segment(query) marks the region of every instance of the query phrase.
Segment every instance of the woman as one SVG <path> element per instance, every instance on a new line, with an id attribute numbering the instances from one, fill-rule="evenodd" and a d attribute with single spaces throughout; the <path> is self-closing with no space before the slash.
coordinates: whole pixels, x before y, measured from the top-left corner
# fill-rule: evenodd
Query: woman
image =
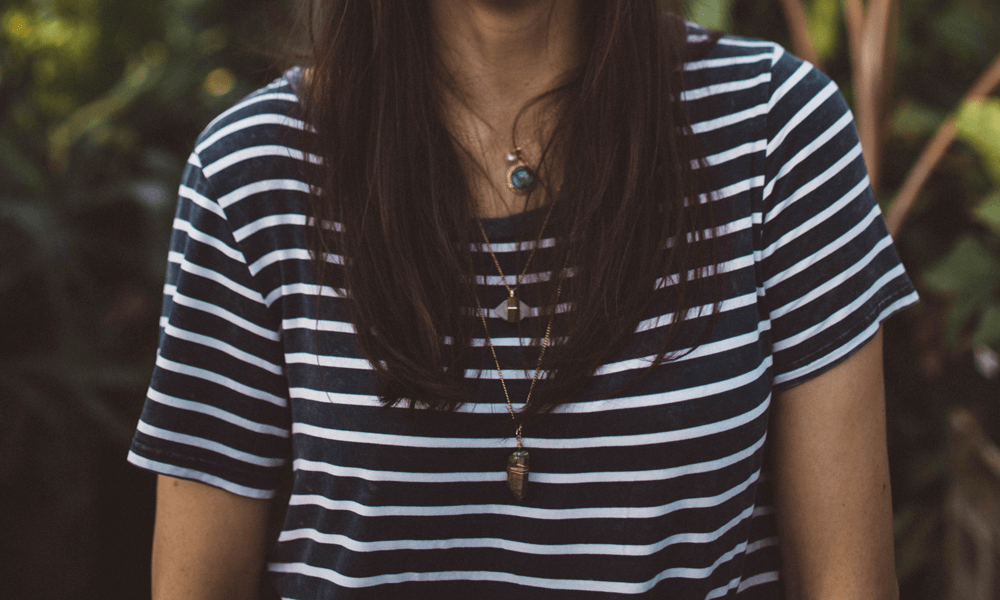
<path id="1" fill-rule="evenodd" d="M 879 322 L 916 299 L 874 205 L 850 113 L 830 80 L 772 43 L 718 36 L 660 13 L 654 0 L 435 0 L 404 2 L 342 0 L 323 7 L 310 70 L 291 72 L 216 119 L 199 140 L 181 187 L 157 367 L 129 460 L 160 474 L 153 565 L 154 598 L 253 598 L 262 588 L 286 598 L 591 598 L 621 596 L 688 598 L 895 598 Z M 268 518 L 281 526 L 276 542 L 268 534 Z M 287 473 L 289 493 L 273 501 Z"/>

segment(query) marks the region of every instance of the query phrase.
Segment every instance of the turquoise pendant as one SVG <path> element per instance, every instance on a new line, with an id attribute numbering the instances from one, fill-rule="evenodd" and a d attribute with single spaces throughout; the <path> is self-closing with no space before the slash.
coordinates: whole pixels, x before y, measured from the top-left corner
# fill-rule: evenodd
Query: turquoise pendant
<path id="1" fill-rule="evenodd" d="M 534 172 L 520 157 L 520 148 L 516 148 L 507 155 L 507 159 L 511 164 L 507 174 L 507 184 L 510 190 L 519 195 L 526 195 L 531 191 L 536 182 L 536 176 Z"/>
<path id="2" fill-rule="evenodd" d="M 535 176 L 531 169 L 523 165 L 517 165 L 509 172 L 509 185 L 515 193 L 526 194 L 531 190 L 535 182 Z"/>

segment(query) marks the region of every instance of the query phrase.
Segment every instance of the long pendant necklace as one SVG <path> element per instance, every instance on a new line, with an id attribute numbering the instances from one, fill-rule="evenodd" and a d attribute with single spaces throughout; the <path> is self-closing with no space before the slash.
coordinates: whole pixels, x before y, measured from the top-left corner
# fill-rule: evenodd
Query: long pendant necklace
<path id="1" fill-rule="evenodd" d="M 494 361 L 504 394 L 508 411 L 515 425 L 515 435 L 517 443 L 517 448 L 509 457 L 506 471 L 508 487 L 517 500 L 522 501 L 526 498 L 528 477 L 530 472 L 529 453 L 523 446 L 523 424 L 518 422 L 495 348 L 492 342 L 486 318 L 477 297 L 477 310 L 483 325 L 486 341 Z M 526 408 L 530 401 L 541 370 L 545 352 L 550 342 L 555 310 L 552 311 L 541 344 L 539 356 L 524 404 Z M 557 288 L 555 302 L 558 306 L 563 281 L 566 271 L 564 266 L 560 272 Z"/>
<path id="2" fill-rule="evenodd" d="M 519 322 L 530 308 L 517 297 L 517 291 L 532 261 L 540 243 L 552 212 L 551 202 L 548 211 L 540 229 L 531 252 L 521 272 L 517 277 L 513 289 L 509 284 L 507 279 L 493 250 L 481 221 L 477 219 L 477 223 L 483 238 L 503 283 L 510 296 L 494 309 L 494 313 L 508 322 Z M 535 184 L 537 179 L 534 173 L 520 157 L 521 149 L 516 148 L 508 154 L 507 158 L 512 164 L 508 171 L 507 180 L 509 188 L 520 195 L 527 194 Z"/>

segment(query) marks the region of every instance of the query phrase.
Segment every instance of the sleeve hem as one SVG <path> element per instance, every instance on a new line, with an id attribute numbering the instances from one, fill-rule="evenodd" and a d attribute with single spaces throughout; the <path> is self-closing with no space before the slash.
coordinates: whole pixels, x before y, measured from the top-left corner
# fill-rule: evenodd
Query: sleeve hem
<path id="1" fill-rule="evenodd" d="M 133 448 L 128 452 L 127 461 L 136 466 L 155 473 L 204 483 L 241 496 L 258 499 L 272 499 L 277 493 L 277 489 L 271 488 L 261 488 L 235 483 L 232 479 L 219 476 L 193 467 L 159 461 L 137 453 L 133 443 Z M 160 457 L 160 455 L 171 454 L 146 447 L 144 454 Z"/>
<path id="2" fill-rule="evenodd" d="M 794 387 L 826 372 L 842 363 L 875 337 L 882 322 L 897 312 L 918 302 L 918 295 L 911 285 L 904 284 L 888 295 L 872 310 L 859 320 L 856 326 L 845 332 L 819 350 L 800 360 L 795 364 L 802 365 L 776 375 L 773 380 L 773 391 L 778 392 Z"/>

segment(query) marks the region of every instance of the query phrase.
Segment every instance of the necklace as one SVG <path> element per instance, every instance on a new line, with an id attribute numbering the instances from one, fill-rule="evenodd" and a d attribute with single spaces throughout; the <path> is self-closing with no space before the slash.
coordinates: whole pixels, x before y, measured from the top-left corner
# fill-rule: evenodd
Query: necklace
<path id="1" fill-rule="evenodd" d="M 512 405 L 509 392 L 504 379 L 496 351 L 491 339 L 485 315 L 476 296 L 477 310 L 483 325 L 486 341 L 494 361 L 504 394 L 509 413 L 515 425 L 515 435 L 517 443 L 517 449 L 508 457 L 507 472 L 507 485 L 517 500 L 523 501 L 526 496 L 529 471 L 529 452 L 523 448 L 523 424 L 517 422 L 517 417 Z M 545 335 L 541 343 L 541 349 L 524 405 L 526 408 L 530 400 L 540 372 L 545 352 L 550 342 L 555 310 L 553 310 L 546 328 Z M 560 272 L 555 301 L 557 306 L 561 293 L 561 289 L 566 270 L 565 265 Z"/>
<path id="2" fill-rule="evenodd" d="M 507 172 L 507 184 L 510 190 L 519 195 L 526 195 L 531 191 L 535 184 L 537 179 L 535 173 L 521 157 L 521 147 L 516 147 L 508 153 L 506 158 L 510 165 Z"/>
<path id="3" fill-rule="evenodd" d="M 505 287 L 509 294 L 508 298 L 493 310 L 500 318 L 513 323 L 519 322 L 525 315 L 530 308 L 517 297 L 516 293 L 532 261 L 539 246 L 546 227 L 552 212 L 553 206 L 551 202 L 531 252 L 521 272 L 517 277 L 513 289 L 509 284 L 496 256 L 481 221 L 477 218 L 477 223 L 491 257 Z"/>

